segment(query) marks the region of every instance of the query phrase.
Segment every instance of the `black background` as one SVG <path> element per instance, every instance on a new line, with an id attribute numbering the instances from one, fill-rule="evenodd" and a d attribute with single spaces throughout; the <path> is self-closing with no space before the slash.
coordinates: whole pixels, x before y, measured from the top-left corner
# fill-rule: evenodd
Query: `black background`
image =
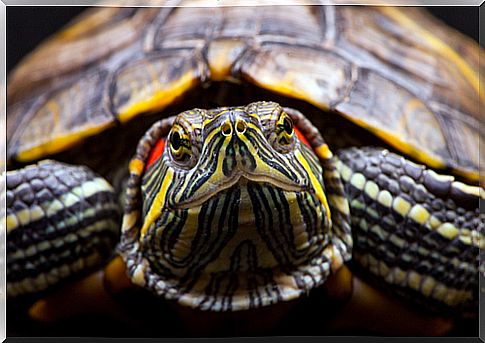
<path id="1" fill-rule="evenodd" d="M 11 70 L 25 54 L 32 50 L 41 40 L 55 32 L 76 15 L 86 8 L 78 6 L 51 7 L 9 6 L 7 9 L 7 72 Z M 427 9 L 433 14 L 457 29 L 478 41 L 479 31 L 479 8 L 470 6 L 466 7 L 450 6 L 434 6 Z"/>

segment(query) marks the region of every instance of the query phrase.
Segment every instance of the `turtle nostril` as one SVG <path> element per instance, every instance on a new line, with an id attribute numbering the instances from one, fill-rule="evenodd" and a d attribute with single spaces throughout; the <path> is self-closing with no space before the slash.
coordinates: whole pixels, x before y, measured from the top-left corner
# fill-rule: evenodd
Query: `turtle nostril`
<path id="1" fill-rule="evenodd" d="M 247 125 L 244 121 L 238 121 L 236 125 L 236 131 L 241 134 L 242 134 L 246 131 Z"/>
<path id="2" fill-rule="evenodd" d="M 230 123 L 229 122 L 225 122 L 222 126 L 221 131 L 222 129 L 222 134 L 225 136 L 230 136 L 232 133 L 232 127 Z"/>

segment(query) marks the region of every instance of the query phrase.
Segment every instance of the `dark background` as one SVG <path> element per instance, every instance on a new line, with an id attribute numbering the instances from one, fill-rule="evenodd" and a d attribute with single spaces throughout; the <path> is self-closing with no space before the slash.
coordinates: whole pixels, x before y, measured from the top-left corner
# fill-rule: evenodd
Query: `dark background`
<path id="1" fill-rule="evenodd" d="M 32 50 L 42 39 L 55 32 L 86 7 L 79 6 L 51 7 L 7 6 L 7 72 L 11 70 L 25 54 Z M 470 6 L 466 7 L 450 6 L 434 6 L 427 9 L 434 14 L 434 15 L 471 37 L 477 41 L 479 36 L 479 8 Z"/>

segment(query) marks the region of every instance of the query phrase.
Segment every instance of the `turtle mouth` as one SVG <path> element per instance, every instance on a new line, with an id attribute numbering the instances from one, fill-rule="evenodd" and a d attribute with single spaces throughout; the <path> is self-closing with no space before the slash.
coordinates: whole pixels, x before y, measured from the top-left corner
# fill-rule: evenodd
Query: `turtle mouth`
<path id="1" fill-rule="evenodd" d="M 252 182 L 260 184 L 268 184 L 285 191 L 294 192 L 303 192 L 308 190 L 308 185 L 302 184 L 300 180 L 295 181 L 286 179 L 278 179 L 267 175 L 255 174 L 246 172 L 242 173 L 239 173 L 217 185 L 214 185 L 214 188 L 218 188 L 216 190 L 212 189 L 209 191 L 198 193 L 186 200 L 179 202 L 173 206 L 176 209 L 186 209 L 196 207 L 201 205 L 222 192 L 235 186 L 245 186 L 249 183 Z"/>

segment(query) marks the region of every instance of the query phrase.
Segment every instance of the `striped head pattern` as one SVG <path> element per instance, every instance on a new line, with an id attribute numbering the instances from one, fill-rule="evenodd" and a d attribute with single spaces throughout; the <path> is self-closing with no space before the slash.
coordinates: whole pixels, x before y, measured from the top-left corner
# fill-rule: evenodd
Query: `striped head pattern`
<path id="1" fill-rule="evenodd" d="M 139 182 L 131 182 L 127 193 L 134 196 L 128 198 L 123 230 L 126 237 L 136 230 L 136 238 L 125 245 L 124 251 L 129 251 L 128 266 L 133 280 L 183 304 L 203 309 L 220 310 L 234 310 L 252 308 L 294 298 L 323 282 L 328 271 L 328 259 L 324 252 L 328 244 L 331 225 L 330 212 L 325 195 L 322 166 L 310 145 L 294 123 L 294 118 L 275 102 L 257 102 L 244 107 L 219 108 L 211 110 L 196 109 L 184 112 L 172 119 L 170 131 L 163 133 L 162 123 L 144 138 L 150 141 L 148 145 L 142 141 L 144 155 L 132 161 L 131 172 Z"/>

